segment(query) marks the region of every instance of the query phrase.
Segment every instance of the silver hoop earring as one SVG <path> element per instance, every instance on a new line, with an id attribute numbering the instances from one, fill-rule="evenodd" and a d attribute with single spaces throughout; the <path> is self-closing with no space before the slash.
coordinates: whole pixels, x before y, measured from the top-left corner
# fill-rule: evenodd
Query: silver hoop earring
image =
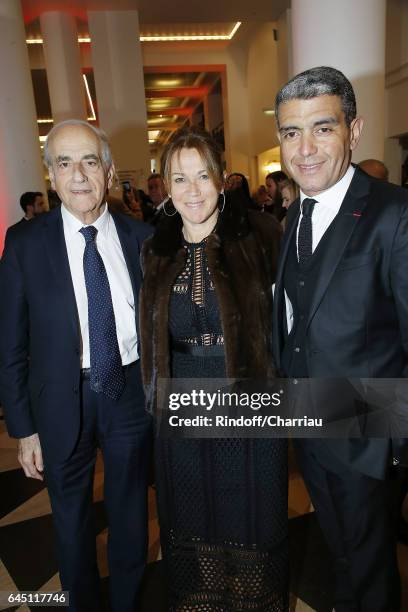
<path id="1" fill-rule="evenodd" d="M 170 198 L 168 198 L 164 200 L 163 205 L 163 210 L 165 215 L 169 217 L 171 217 L 178 213 L 176 209 L 175 208 L 173 213 L 168 213 L 166 210 L 166 205 L 170 200 Z"/>
<path id="2" fill-rule="evenodd" d="M 223 200 L 222 207 L 218 209 L 221 214 L 224 210 L 225 206 L 225 201 L 226 201 L 225 197 L 225 193 L 224 191 L 220 193 L 220 197 L 222 194 L 223 198 Z"/>

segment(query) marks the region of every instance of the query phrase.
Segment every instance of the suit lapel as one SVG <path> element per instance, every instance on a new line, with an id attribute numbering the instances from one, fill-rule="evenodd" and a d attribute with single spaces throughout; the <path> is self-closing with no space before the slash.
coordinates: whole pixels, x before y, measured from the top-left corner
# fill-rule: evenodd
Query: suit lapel
<path id="1" fill-rule="evenodd" d="M 284 317 L 286 317 L 286 307 L 284 293 L 284 272 L 290 244 L 297 227 L 300 213 L 300 201 L 298 198 L 290 207 L 287 219 L 287 224 L 280 253 L 277 272 L 274 296 L 273 317 L 273 350 L 277 368 L 280 369 L 280 358 L 283 341 Z"/>
<path id="2" fill-rule="evenodd" d="M 141 283 L 141 277 L 139 249 L 139 242 L 136 236 L 132 232 L 125 220 L 121 216 L 111 212 L 111 215 L 115 224 L 125 260 L 131 281 L 135 302 L 135 313 L 138 313 L 138 302 Z"/>
<path id="3" fill-rule="evenodd" d="M 312 298 L 308 321 L 307 325 L 309 326 L 318 307 L 328 287 L 334 273 L 350 240 L 355 228 L 359 222 L 362 214 L 367 203 L 367 198 L 369 191 L 369 182 L 363 173 L 356 169 L 354 176 L 341 206 L 338 214 L 333 222 L 335 225 L 329 241 L 325 246 L 324 253 L 321 254 L 321 261 L 317 280 Z"/>
<path id="4" fill-rule="evenodd" d="M 67 316 L 71 322 L 76 338 L 79 344 L 79 320 L 74 290 L 67 252 L 60 207 L 59 207 L 44 215 L 44 237 L 45 247 L 50 264 L 54 274 L 54 280 L 63 296 L 62 302 Z"/>

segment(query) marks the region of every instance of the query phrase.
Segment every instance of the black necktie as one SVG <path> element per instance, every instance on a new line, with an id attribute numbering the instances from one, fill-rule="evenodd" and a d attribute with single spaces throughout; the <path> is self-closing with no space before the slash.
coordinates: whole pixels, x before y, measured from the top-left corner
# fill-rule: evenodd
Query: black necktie
<path id="1" fill-rule="evenodd" d="M 93 226 L 86 226 L 80 230 L 86 241 L 83 260 L 84 272 L 88 301 L 89 342 L 90 348 L 90 385 L 92 390 L 103 393 L 112 399 L 116 400 L 120 397 L 125 384 L 116 330 L 115 319 L 109 282 L 106 270 L 101 256 L 98 251 L 95 240 L 98 230 Z"/>
<path id="2" fill-rule="evenodd" d="M 311 258 L 313 252 L 312 248 L 313 244 L 312 233 L 312 214 L 316 200 L 309 198 L 305 198 L 302 203 L 302 218 L 299 226 L 298 239 L 298 254 L 300 266 L 305 266 Z"/>

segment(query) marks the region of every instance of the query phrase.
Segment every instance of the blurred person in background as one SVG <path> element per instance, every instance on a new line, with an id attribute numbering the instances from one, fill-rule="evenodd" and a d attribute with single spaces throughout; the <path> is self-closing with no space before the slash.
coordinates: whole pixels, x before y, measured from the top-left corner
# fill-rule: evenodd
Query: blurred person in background
<path id="1" fill-rule="evenodd" d="M 152 173 L 148 178 L 147 182 L 148 194 L 151 201 L 156 208 L 166 199 L 167 193 L 164 181 L 160 174 L 156 173 Z"/>
<path id="2" fill-rule="evenodd" d="M 299 189 L 295 182 L 291 179 L 286 179 L 280 183 L 280 186 L 282 198 L 282 207 L 287 211 L 291 204 L 295 201 L 299 194 Z M 286 216 L 280 221 L 284 230 L 286 227 Z"/>
<path id="3" fill-rule="evenodd" d="M 48 189 L 47 192 L 48 201 L 49 205 L 49 209 L 51 210 L 61 205 L 61 201 L 56 191 L 52 189 Z"/>
<path id="4" fill-rule="evenodd" d="M 281 183 L 282 206 L 287 210 L 299 195 L 299 191 L 298 187 L 295 182 L 291 179 L 287 179 Z"/>
<path id="5" fill-rule="evenodd" d="M 241 173 L 233 172 L 228 177 L 226 183 L 226 190 L 231 191 L 238 189 L 240 189 L 247 199 L 251 200 L 249 185 L 247 178 Z"/>
<path id="6" fill-rule="evenodd" d="M 150 175 L 147 182 L 148 195 L 151 203 L 152 203 L 152 215 L 147 215 L 149 223 L 154 226 L 155 226 L 159 223 L 163 216 L 163 206 L 168 197 L 165 184 L 161 175 L 155 172 Z"/>
<path id="7" fill-rule="evenodd" d="M 281 171 L 275 171 L 268 174 L 265 179 L 266 187 L 267 191 L 272 202 L 271 206 L 272 208 L 272 212 L 276 218 L 280 221 L 285 217 L 286 211 L 282 206 L 282 198 L 280 190 L 280 183 L 288 178 L 284 172 L 280 170 Z"/>
<path id="8" fill-rule="evenodd" d="M 42 213 L 46 212 L 43 193 L 39 192 L 24 192 L 20 198 L 20 205 L 25 215 L 16 223 L 10 226 L 6 232 L 5 241 L 11 237 L 16 231 L 25 226 L 27 221 L 30 221 Z"/>
<path id="9" fill-rule="evenodd" d="M 142 210 L 141 203 L 138 197 L 138 193 L 136 189 L 127 183 L 123 185 L 123 190 L 122 199 L 128 210 L 128 213 L 135 218 L 143 221 L 144 219 Z"/>
<path id="10" fill-rule="evenodd" d="M 371 177 L 377 178 L 381 180 L 388 181 L 389 173 L 388 169 L 382 161 L 374 159 L 367 159 L 358 163 L 358 167 Z"/>
<path id="11" fill-rule="evenodd" d="M 265 185 L 261 185 L 253 194 L 252 199 L 252 208 L 253 208 L 262 212 L 272 212 L 272 205 L 273 203 L 266 189 Z"/>

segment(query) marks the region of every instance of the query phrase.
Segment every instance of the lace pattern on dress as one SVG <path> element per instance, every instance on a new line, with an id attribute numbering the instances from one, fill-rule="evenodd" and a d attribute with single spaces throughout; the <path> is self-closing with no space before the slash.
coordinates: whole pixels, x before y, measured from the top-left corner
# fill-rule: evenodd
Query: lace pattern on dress
<path id="1" fill-rule="evenodd" d="M 173 293 L 186 296 L 189 295 L 193 306 L 193 316 L 196 322 L 196 328 L 202 332 L 190 337 L 182 337 L 177 339 L 178 341 L 197 346 L 205 346 L 224 345 L 224 340 L 223 335 L 219 333 L 213 333 L 207 332 L 208 298 L 208 291 L 213 292 L 214 288 L 207 262 L 205 251 L 205 240 L 200 243 L 194 244 L 185 243 L 184 247 L 187 251 L 187 256 L 185 268 L 178 276 L 173 286 Z"/>
<path id="2" fill-rule="evenodd" d="M 271 552 L 245 548 L 240 544 L 234 545 L 230 543 L 220 544 L 196 543 L 190 542 L 176 545 L 173 550 L 171 544 L 168 552 L 171 556 L 173 569 L 171 581 L 177 594 L 172 606 L 168 609 L 172 612 L 224 612 L 231 610 L 242 612 L 280 612 L 286 609 L 285 573 L 281 569 L 288 563 L 286 547 Z M 183 576 L 183 585 L 176 577 Z"/>

